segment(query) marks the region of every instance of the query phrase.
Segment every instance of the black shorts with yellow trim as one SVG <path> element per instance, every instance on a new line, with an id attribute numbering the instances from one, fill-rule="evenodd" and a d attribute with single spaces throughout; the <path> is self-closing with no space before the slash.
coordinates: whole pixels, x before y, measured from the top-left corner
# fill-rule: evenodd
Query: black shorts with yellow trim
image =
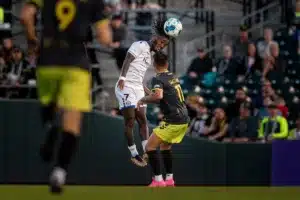
<path id="1" fill-rule="evenodd" d="M 167 143 L 173 144 L 174 143 L 180 143 L 184 137 L 186 133 L 188 128 L 188 124 L 169 124 L 165 122 L 161 122 L 159 126 L 153 129 L 153 133 L 158 136 L 161 140 Z"/>
<path id="2" fill-rule="evenodd" d="M 37 86 L 39 101 L 44 105 L 48 105 L 54 102 L 59 108 L 71 110 L 75 110 L 83 112 L 87 112 L 91 111 L 91 102 L 90 95 L 91 83 L 91 79 L 89 71 L 75 66 L 48 66 L 44 67 L 42 66 L 37 69 Z"/>

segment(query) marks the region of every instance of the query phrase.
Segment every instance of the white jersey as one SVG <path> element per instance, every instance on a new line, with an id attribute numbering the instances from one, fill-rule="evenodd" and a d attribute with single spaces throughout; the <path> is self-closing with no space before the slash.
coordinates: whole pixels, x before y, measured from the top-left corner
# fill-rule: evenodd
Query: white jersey
<path id="1" fill-rule="evenodd" d="M 131 63 L 129 67 L 128 71 L 126 75 L 125 85 L 129 87 L 139 88 L 143 88 L 143 80 L 146 72 L 149 67 L 152 66 L 152 58 L 150 49 L 150 45 L 145 41 L 137 41 L 139 42 L 134 42 L 129 49 L 128 52 L 134 56 L 135 58 Z"/>

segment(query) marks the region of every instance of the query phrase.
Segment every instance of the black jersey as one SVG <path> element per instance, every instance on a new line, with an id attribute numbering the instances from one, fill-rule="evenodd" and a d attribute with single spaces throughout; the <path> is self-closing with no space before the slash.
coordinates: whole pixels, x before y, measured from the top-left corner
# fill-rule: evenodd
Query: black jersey
<path id="1" fill-rule="evenodd" d="M 102 0 L 30 0 L 27 2 L 37 6 L 42 11 L 42 24 L 43 28 L 40 54 L 38 64 L 42 66 L 77 66 L 85 68 L 88 68 L 88 60 L 84 43 L 87 41 L 88 35 L 88 30 L 91 25 L 102 20 L 106 20 L 107 16 L 104 10 L 104 4 Z"/>
<path id="2" fill-rule="evenodd" d="M 162 89 L 163 91 L 163 99 L 160 100 L 160 108 L 162 112 L 164 115 L 164 121 L 171 124 L 181 124 L 188 123 L 189 120 L 187 108 L 186 109 L 184 97 L 178 78 L 172 73 L 170 72 L 166 72 L 162 73 L 157 74 L 157 76 L 152 79 L 152 88 L 155 89 Z"/>

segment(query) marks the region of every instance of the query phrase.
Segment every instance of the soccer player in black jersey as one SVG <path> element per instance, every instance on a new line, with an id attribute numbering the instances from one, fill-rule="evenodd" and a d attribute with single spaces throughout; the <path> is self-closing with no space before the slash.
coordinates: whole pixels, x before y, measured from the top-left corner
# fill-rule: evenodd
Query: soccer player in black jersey
<path id="1" fill-rule="evenodd" d="M 38 94 L 41 107 L 42 119 L 46 129 L 48 129 L 46 139 L 41 148 L 40 154 L 44 161 L 51 161 L 53 156 L 54 146 L 61 129 L 62 141 L 59 148 L 57 158 L 54 169 L 50 175 L 50 184 L 52 192 L 61 192 L 66 180 L 66 177 L 71 158 L 77 148 L 77 145 L 80 133 L 82 113 L 91 111 L 90 92 L 91 77 L 88 69 L 89 64 L 85 52 L 85 45 L 88 27 L 94 24 L 95 26 L 97 39 L 103 45 L 109 45 L 111 42 L 111 34 L 108 17 L 105 11 L 105 7 L 102 0 L 28 0 L 22 10 L 21 17 L 21 21 L 25 28 L 28 41 L 29 49 L 38 54 L 37 83 Z M 43 28 L 41 41 L 39 41 L 36 34 L 35 23 L 36 15 L 40 9 L 42 16 L 42 22 Z M 56 111 L 62 110 L 62 117 L 61 128 L 56 121 Z"/>
<path id="2" fill-rule="evenodd" d="M 171 150 L 172 144 L 181 142 L 187 130 L 189 119 L 187 109 L 185 105 L 185 102 L 178 78 L 172 73 L 168 71 L 168 58 L 163 52 L 157 52 L 154 56 L 154 64 L 157 75 L 152 80 L 153 93 L 141 99 L 138 104 L 138 107 L 144 104 L 151 103 L 159 103 L 161 111 L 164 115 L 163 121 L 159 126 L 154 129 L 152 134 L 148 140 L 146 147 L 146 151 L 149 158 L 149 164 L 151 165 L 154 176 L 153 180 L 150 186 L 155 187 L 174 186 L 174 182 L 172 168 L 172 154 Z M 160 148 L 166 173 L 166 177 L 165 182 L 162 176 L 159 156 L 156 150 L 158 147 Z"/>

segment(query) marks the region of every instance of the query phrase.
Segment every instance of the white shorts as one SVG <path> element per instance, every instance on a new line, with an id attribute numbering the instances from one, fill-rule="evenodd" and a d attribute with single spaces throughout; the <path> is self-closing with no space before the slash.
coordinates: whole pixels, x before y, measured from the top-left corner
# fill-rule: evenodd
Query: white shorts
<path id="1" fill-rule="evenodd" d="M 137 106 L 138 101 L 145 96 L 145 93 L 143 88 L 132 89 L 134 88 L 132 87 L 124 86 L 123 90 L 120 90 L 116 84 L 115 91 L 116 97 L 119 103 L 119 109 L 121 110 L 125 108 L 136 108 Z"/>

